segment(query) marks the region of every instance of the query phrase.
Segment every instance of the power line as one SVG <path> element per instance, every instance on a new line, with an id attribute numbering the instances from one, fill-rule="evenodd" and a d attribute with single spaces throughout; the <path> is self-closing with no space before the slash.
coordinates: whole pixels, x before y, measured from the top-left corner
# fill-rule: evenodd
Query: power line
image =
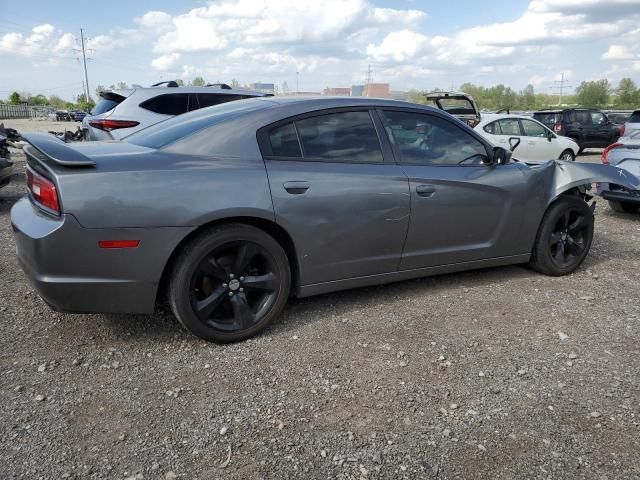
<path id="1" fill-rule="evenodd" d="M 561 78 L 559 81 L 555 81 L 553 82 L 555 85 L 551 87 L 551 91 L 555 90 L 559 92 L 559 99 L 558 106 L 561 106 L 562 102 L 563 95 L 563 91 L 565 88 L 569 88 L 572 86 L 566 84 L 570 81 L 564 79 L 564 72 L 561 73 Z"/>
<path id="2" fill-rule="evenodd" d="M 81 41 L 82 51 L 84 70 L 85 81 L 86 93 L 85 101 L 88 102 L 90 101 L 89 88 L 88 74 L 87 72 L 86 57 L 83 28 L 80 29 L 81 37 Z"/>

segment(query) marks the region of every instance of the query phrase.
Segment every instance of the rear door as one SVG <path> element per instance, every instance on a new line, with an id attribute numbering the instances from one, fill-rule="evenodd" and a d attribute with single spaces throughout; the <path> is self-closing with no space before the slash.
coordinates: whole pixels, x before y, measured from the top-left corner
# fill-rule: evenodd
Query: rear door
<path id="1" fill-rule="evenodd" d="M 258 136 L 267 170 L 277 222 L 290 233 L 296 246 L 302 286 L 397 271 L 409 222 L 410 204 L 408 181 L 401 167 L 394 163 L 390 147 L 384 138 L 381 144 L 379 121 L 366 109 L 339 109 L 306 114 L 275 123 L 260 130 Z"/>
<path id="2" fill-rule="evenodd" d="M 504 118 L 498 121 L 501 139 L 499 145 L 508 150 L 510 149 L 510 144 L 509 142 L 511 138 L 516 138 L 520 139 L 520 143 L 513 152 L 513 157 L 520 160 L 529 160 L 529 146 L 526 142 L 524 136 L 519 120 L 516 118 Z"/>
<path id="3" fill-rule="evenodd" d="M 467 262 L 522 253 L 531 246 L 518 244 L 519 226 L 524 215 L 525 202 L 520 201 L 528 187 L 521 169 L 525 167 L 518 163 L 495 166 L 486 164 L 488 153 L 484 143 L 457 122 L 420 111 L 385 109 L 380 111 L 386 129 L 394 145 L 394 151 L 409 179 L 411 202 L 411 220 L 400 268 L 406 270 Z"/>

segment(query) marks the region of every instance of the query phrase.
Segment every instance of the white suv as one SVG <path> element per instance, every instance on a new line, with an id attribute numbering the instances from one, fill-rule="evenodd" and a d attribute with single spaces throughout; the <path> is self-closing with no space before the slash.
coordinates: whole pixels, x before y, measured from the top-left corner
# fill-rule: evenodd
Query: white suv
<path id="1" fill-rule="evenodd" d="M 101 92 L 101 99 L 89 115 L 83 119 L 83 127 L 86 131 L 85 139 L 90 140 L 119 140 L 137 131 L 183 113 L 236 100 L 270 95 L 264 93 L 250 90 L 233 89 L 225 84 L 210 84 L 204 87 L 179 87 L 175 81 L 157 83 L 150 87 L 134 86 L 127 89 L 117 89 Z"/>

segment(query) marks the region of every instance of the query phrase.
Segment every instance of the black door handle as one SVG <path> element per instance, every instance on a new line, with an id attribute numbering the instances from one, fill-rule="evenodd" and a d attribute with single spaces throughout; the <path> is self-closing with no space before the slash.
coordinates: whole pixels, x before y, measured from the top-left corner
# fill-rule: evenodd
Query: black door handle
<path id="1" fill-rule="evenodd" d="M 298 194 L 302 194 L 306 192 L 310 187 L 310 183 L 305 181 L 288 181 L 283 184 L 284 188 L 288 193 L 297 195 Z"/>
<path id="2" fill-rule="evenodd" d="M 416 192 L 419 196 L 428 197 L 432 196 L 435 192 L 436 188 L 432 185 L 418 185 L 416 188 Z"/>

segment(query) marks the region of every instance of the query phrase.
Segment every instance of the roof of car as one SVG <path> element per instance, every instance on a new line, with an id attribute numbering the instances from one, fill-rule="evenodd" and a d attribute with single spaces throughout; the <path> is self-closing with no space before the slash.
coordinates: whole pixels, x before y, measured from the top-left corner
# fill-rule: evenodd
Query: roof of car
<path id="1" fill-rule="evenodd" d="M 112 93 L 127 98 L 136 91 L 139 91 L 147 93 L 153 92 L 157 92 L 157 95 L 180 93 L 204 93 L 241 95 L 262 96 L 268 96 L 269 94 L 255 90 L 235 88 L 228 89 L 215 86 L 200 86 L 202 87 L 194 86 L 168 87 L 164 86 L 152 86 L 150 87 L 136 86 L 135 87 L 122 89 L 110 89 L 105 91 L 105 93 Z"/>
<path id="2" fill-rule="evenodd" d="M 323 108 L 359 106 L 393 106 L 409 108 L 419 108 L 439 112 L 443 111 L 431 106 L 390 99 L 370 97 L 319 96 L 282 96 L 280 97 L 271 97 L 261 98 L 260 101 L 271 102 L 282 106 L 289 105 L 304 105 L 309 104 L 319 109 Z"/>

